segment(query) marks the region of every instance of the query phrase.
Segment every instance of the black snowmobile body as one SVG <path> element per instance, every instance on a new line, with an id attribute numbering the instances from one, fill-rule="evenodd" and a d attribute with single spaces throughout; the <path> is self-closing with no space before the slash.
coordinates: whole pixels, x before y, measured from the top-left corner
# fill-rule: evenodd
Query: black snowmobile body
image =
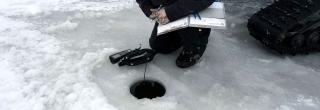
<path id="1" fill-rule="evenodd" d="M 320 51 L 320 0 L 279 0 L 267 7 L 254 14 L 248 21 L 248 29 L 253 37 L 262 42 L 266 46 L 282 54 L 293 54 L 291 55 L 300 54 L 306 54 L 312 52 Z"/>

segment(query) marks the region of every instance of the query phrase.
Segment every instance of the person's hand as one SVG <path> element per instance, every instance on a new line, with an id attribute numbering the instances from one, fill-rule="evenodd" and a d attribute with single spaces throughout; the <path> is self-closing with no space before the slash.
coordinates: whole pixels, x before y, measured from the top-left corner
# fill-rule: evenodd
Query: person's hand
<path id="1" fill-rule="evenodd" d="M 152 20 L 154 20 L 158 17 L 157 12 L 160 10 L 156 9 L 150 9 L 151 13 L 152 14 L 148 17 Z"/>
<path id="2" fill-rule="evenodd" d="M 169 23 L 170 22 L 167 16 L 165 9 L 163 9 L 165 8 L 161 9 L 157 12 L 156 16 L 157 14 L 157 22 L 163 25 Z"/>
<path id="3" fill-rule="evenodd" d="M 167 16 L 164 8 L 160 9 L 161 10 L 157 9 L 150 9 L 151 12 L 151 16 L 150 14 L 149 18 L 158 22 L 158 23 L 163 25 L 169 23 L 169 20 Z"/>

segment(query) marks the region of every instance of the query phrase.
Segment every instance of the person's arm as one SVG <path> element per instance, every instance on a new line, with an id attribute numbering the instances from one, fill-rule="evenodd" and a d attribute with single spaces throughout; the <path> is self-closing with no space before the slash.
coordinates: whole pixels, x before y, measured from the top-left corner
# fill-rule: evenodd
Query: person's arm
<path id="1" fill-rule="evenodd" d="M 209 7 L 214 1 L 215 0 L 179 0 L 173 4 L 169 5 L 170 6 L 165 7 L 165 9 L 167 16 L 170 21 L 174 21 L 183 17 L 191 14 L 196 12 L 200 12 L 200 11 Z"/>
<path id="2" fill-rule="evenodd" d="M 136 1 L 139 5 L 139 6 L 144 13 L 147 17 L 151 17 L 149 16 L 153 13 L 149 10 L 151 9 L 155 8 L 154 7 L 152 3 L 151 4 L 150 0 L 136 0 Z"/>

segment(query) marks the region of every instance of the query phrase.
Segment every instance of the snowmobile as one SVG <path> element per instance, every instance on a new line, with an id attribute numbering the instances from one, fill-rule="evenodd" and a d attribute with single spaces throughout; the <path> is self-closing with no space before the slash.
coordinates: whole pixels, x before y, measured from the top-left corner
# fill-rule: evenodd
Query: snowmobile
<path id="1" fill-rule="evenodd" d="M 311 52 L 316 52 L 320 50 L 320 0 L 278 0 L 272 4 L 262 9 L 256 13 L 248 20 L 248 24 L 247 26 L 249 31 L 252 36 L 266 46 L 282 54 L 296 55 L 297 54 L 307 54 Z"/>

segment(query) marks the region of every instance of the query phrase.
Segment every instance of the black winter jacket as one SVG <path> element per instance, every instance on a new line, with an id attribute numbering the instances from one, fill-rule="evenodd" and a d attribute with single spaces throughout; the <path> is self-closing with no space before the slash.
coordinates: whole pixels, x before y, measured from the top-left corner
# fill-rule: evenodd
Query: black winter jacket
<path id="1" fill-rule="evenodd" d="M 147 17 L 148 17 L 152 14 L 151 13 L 150 9 L 155 9 L 159 7 L 160 5 L 164 6 L 167 16 L 168 17 L 170 21 L 174 21 L 183 17 L 189 15 L 193 13 L 198 12 L 210 6 L 214 1 L 215 0 L 136 0 L 142 10 Z"/>

